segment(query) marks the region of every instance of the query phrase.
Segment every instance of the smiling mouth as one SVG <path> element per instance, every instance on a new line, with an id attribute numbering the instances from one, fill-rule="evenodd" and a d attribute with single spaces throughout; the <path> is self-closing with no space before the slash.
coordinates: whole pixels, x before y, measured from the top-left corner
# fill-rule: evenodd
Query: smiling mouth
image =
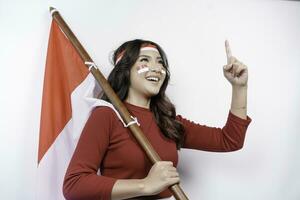
<path id="1" fill-rule="evenodd" d="M 153 82 L 159 82 L 160 80 L 160 78 L 155 76 L 150 76 L 146 77 L 146 80 Z"/>

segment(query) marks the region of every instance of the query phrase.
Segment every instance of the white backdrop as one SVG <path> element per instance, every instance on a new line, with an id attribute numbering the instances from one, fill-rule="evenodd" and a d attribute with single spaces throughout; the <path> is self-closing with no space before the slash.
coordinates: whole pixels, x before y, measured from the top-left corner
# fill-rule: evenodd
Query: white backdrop
<path id="1" fill-rule="evenodd" d="M 0 104 L 1 108 L 0 133 L 0 156 L 1 160 L 0 199 L 35 199 L 37 155 L 42 89 L 46 54 L 51 18 L 48 10 L 50 5 L 56 7 L 97 64 L 102 66 L 102 71 L 107 75 L 111 69 L 109 58 L 111 52 L 123 42 L 135 38 L 150 39 L 160 44 L 165 50 L 168 56 L 171 68 L 171 80 L 168 90 L 169 96 L 176 106 L 179 113 L 192 120 L 211 126 L 223 126 L 230 108 L 231 90 L 230 85 L 222 75 L 222 66 L 227 62 L 223 43 L 226 38 L 230 41 L 233 54 L 248 66 L 249 74 L 248 114 L 253 120 L 249 127 L 243 150 L 231 153 L 216 153 L 187 150 L 180 151 L 179 170 L 181 174 L 182 185 L 191 200 L 266 200 L 300 200 L 300 152 L 297 144 L 300 140 L 298 125 L 300 118 L 300 2 L 290 1 L 170 1 L 123 0 L 105 1 L 101 0 L 79 1 L 63 0 L 47 1 L 29 0 L 25 1 L 7 0 L 0 0 L 0 58 L 1 64 L 0 81 Z"/>

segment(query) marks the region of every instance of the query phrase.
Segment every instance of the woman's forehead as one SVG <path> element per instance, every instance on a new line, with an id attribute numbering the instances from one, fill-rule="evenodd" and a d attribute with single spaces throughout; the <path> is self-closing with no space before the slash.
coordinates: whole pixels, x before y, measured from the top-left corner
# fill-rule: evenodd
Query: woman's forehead
<path id="1" fill-rule="evenodd" d="M 148 50 L 141 50 L 139 54 L 139 56 L 150 57 L 157 57 L 161 58 L 161 56 L 159 52 L 158 51 Z"/>

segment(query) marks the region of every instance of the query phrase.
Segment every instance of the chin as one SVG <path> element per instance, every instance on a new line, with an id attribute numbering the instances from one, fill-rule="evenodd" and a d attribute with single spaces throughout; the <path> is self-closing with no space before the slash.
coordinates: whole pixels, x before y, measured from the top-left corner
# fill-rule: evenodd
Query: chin
<path id="1" fill-rule="evenodd" d="M 148 97 L 152 97 L 157 95 L 160 91 L 160 87 L 151 87 L 146 89 L 147 93 L 146 91 Z"/>
<path id="2" fill-rule="evenodd" d="M 160 91 L 154 91 L 156 92 L 153 91 L 148 93 L 150 95 L 148 95 L 150 98 L 157 95 L 159 92 Z"/>

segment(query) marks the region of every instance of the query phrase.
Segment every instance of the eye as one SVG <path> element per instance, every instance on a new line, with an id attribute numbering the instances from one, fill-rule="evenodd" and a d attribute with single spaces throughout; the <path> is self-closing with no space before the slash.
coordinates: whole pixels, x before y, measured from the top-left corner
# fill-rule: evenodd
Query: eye
<path id="1" fill-rule="evenodd" d="M 159 60 L 158 63 L 164 67 L 162 68 L 166 68 L 165 64 L 163 60 Z"/>
<path id="2" fill-rule="evenodd" d="M 150 61 L 146 58 L 142 58 L 141 57 L 140 62 L 145 62 L 143 61 L 147 62 Z"/>
<path id="3" fill-rule="evenodd" d="M 164 64 L 163 60 L 159 60 L 158 63 L 164 65 Z"/>

